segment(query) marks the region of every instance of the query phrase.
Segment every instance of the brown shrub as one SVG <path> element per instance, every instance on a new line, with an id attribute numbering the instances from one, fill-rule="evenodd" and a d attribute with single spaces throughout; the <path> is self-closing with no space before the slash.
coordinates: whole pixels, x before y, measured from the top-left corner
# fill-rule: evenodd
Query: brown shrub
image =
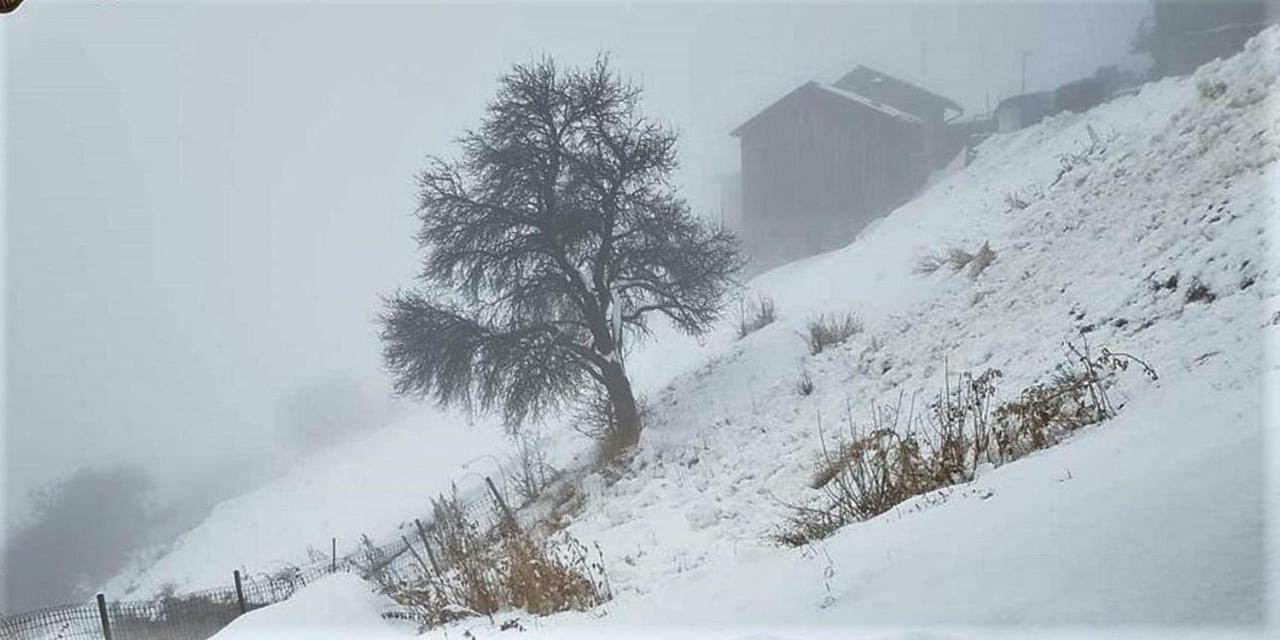
<path id="1" fill-rule="evenodd" d="M 819 434 L 822 447 L 811 486 L 823 491 L 823 504 L 818 507 L 788 504 L 791 514 L 769 537 L 776 543 L 786 546 L 800 546 L 826 537 L 846 524 L 870 518 L 883 513 L 907 498 L 927 489 L 929 474 L 918 438 L 911 429 L 902 434 L 897 427 L 910 425 L 915 421 L 911 413 L 902 414 L 900 401 L 897 407 L 878 407 L 873 409 L 873 429 L 862 434 L 854 424 L 850 409 L 846 409 L 846 434 L 836 438 L 833 447 L 828 449 L 819 419 Z"/>
<path id="2" fill-rule="evenodd" d="M 455 491 L 452 495 L 443 495 L 433 501 L 433 521 L 423 540 L 425 554 L 432 560 L 429 568 L 424 562 L 414 576 L 384 584 L 384 591 L 407 609 L 424 629 L 465 617 L 478 615 L 491 616 L 503 608 L 518 607 L 538 616 L 564 611 L 589 609 L 612 598 L 598 547 L 594 559 L 585 546 L 566 534 L 541 537 L 529 530 L 518 527 L 483 528 L 468 516 Z"/>
<path id="3" fill-rule="evenodd" d="M 1114 417 L 1116 411 L 1107 394 L 1119 374 L 1135 363 L 1151 381 L 1158 378 L 1151 366 L 1128 354 L 1103 349 L 1099 357 L 1068 343 L 1068 358 L 1046 381 L 1028 386 L 1011 402 L 995 403 L 996 385 L 1003 373 L 993 368 L 976 375 L 963 373 L 954 389 L 948 379 L 927 417 L 931 437 L 920 438 L 922 421 L 916 418 L 913 407 L 903 414 L 901 395 L 897 406 L 873 408 L 871 431 L 860 433 L 847 410 L 847 433 L 828 449 L 819 418 L 820 453 L 810 487 L 823 491 L 817 506 L 787 504 L 790 514 L 768 538 L 783 546 L 801 546 L 828 536 L 846 524 L 871 518 L 912 497 L 972 479 L 979 464 L 1005 464 L 1030 452 L 1051 446 L 1076 429 Z"/>

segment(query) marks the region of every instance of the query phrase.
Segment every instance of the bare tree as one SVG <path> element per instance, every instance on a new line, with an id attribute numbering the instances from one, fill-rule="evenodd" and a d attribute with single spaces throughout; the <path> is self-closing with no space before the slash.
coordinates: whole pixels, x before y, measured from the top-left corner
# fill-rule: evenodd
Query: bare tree
<path id="1" fill-rule="evenodd" d="M 603 57 L 589 68 L 562 71 L 549 59 L 516 67 L 503 78 L 479 129 L 460 137 L 461 159 L 453 163 L 435 157 L 420 177 L 419 243 L 425 254 L 419 289 L 391 295 L 381 320 L 384 358 L 401 394 L 433 396 L 442 402 L 500 408 L 512 427 L 601 387 L 610 403 L 612 443 L 620 450 L 638 442 L 641 421 L 623 357 L 634 338 L 648 333 L 648 318 L 657 312 L 688 334 L 704 333 L 720 315 L 728 283 L 741 264 L 733 235 L 698 221 L 669 181 L 676 164 L 676 134 L 639 114 L 640 89 L 614 76 Z"/>

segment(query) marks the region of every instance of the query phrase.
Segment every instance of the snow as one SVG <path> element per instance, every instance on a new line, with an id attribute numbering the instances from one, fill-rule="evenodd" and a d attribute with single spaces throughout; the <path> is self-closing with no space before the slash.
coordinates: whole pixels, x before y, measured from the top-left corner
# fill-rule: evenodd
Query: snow
<path id="1" fill-rule="evenodd" d="M 380 613 L 394 609 L 394 603 L 382 596 L 374 595 L 364 581 L 355 576 L 347 574 L 335 574 L 316 581 L 287 601 L 277 605 L 253 611 L 237 619 L 214 636 L 220 640 L 287 640 L 293 638 L 305 638 L 310 640 L 362 638 L 368 639 L 412 637 L 413 625 L 394 624 L 384 620 Z"/>
<path id="2" fill-rule="evenodd" d="M 1265 427 L 1276 424 L 1263 402 L 1280 392 L 1280 370 L 1267 352 L 1280 344 L 1276 274 L 1280 248 L 1267 246 L 1275 218 L 1280 149 L 1274 134 L 1280 114 L 1280 29 L 1272 27 L 1234 58 L 1208 64 L 1192 77 L 1164 80 L 1082 114 L 1060 114 L 1030 128 L 988 140 L 970 165 L 945 177 L 842 249 L 789 264 L 755 279 L 750 288 L 777 301 L 779 321 L 737 341 L 729 324 L 699 342 L 666 335 L 627 360 L 650 404 L 640 449 L 620 477 L 589 476 L 581 482 L 586 504 L 567 530 L 602 549 L 616 600 L 594 611 L 535 618 L 513 611 L 530 638 L 849 638 L 1090 637 L 1268 637 L 1266 586 L 1277 566 L 1268 564 L 1265 506 L 1280 507 L 1280 494 L 1265 464 Z M 1083 430 L 1056 447 L 981 473 L 974 481 L 917 498 L 804 549 L 780 549 L 764 541 L 793 503 L 811 504 L 820 496 L 807 485 L 819 448 L 817 423 L 836 429 L 847 410 L 863 425 L 874 403 L 928 402 L 949 373 L 1001 368 L 1000 396 L 1007 399 L 1063 362 L 1065 340 L 1139 355 L 1161 374 L 1158 383 L 1129 372 L 1113 392 L 1120 416 Z M 866 328 L 844 344 L 812 357 L 797 334 L 816 313 L 858 312 Z M 998 253 L 994 264 L 976 276 L 943 268 L 929 275 L 914 272 L 917 258 L 955 246 L 973 250 L 985 241 Z M 287 510 L 304 512 L 324 493 L 306 487 L 333 462 L 320 461 L 301 469 Z M 490 621 L 473 619 L 426 633 L 425 638 L 504 636 Z M 1085 154 L 1094 135 L 1106 146 L 1060 175 L 1063 154 Z M 233 535 L 242 524 L 226 513 L 204 540 Z M 814 379 L 815 392 L 801 397 L 794 384 L 802 368 Z M 1003 196 L 1016 191 L 1029 197 L 1029 207 L 1010 211 Z M 1226 94 L 1210 100 L 1196 87 L 1222 81 Z M 364 465 L 393 449 L 376 436 Z M 389 501 L 393 487 L 378 480 L 369 500 Z M 1188 299 L 1194 281 L 1206 284 L 1214 300 Z M 268 492 L 239 506 L 260 514 Z M 562 460 L 576 445 L 557 443 Z M 342 475 L 374 472 L 349 466 Z"/>

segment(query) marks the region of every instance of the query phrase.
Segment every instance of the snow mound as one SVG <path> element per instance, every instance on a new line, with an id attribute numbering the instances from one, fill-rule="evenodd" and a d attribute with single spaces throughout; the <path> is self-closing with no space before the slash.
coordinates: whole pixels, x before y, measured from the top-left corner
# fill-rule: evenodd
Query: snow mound
<path id="1" fill-rule="evenodd" d="M 335 574 L 323 578 L 307 586 L 285 602 L 251 612 L 237 619 L 213 637 L 219 640 L 289 640 L 295 638 L 305 638 L 310 640 L 362 638 L 368 639 L 412 637 L 412 628 L 390 623 L 383 619 L 381 613 L 393 609 L 394 603 L 384 597 L 374 594 L 370 586 L 358 577 L 348 574 Z"/>

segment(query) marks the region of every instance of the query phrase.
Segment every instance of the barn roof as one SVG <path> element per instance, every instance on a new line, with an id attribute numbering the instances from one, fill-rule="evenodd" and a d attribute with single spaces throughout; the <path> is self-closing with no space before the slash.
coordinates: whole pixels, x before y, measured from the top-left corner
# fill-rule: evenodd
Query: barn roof
<path id="1" fill-rule="evenodd" d="M 944 96 L 934 93 L 909 82 L 863 65 L 860 65 L 833 83 L 838 87 L 848 90 L 858 92 L 864 87 L 872 85 L 884 85 L 910 96 L 912 100 L 963 113 L 963 107 L 954 101 Z"/>
<path id="2" fill-rule="evenodd" d="M 814 82 L 817 87 L 845 99 L 871 108 L 891 117 L 913 123 L 920 123 L 923 121 L 918 117 L 891 105 L 880 102 L 855 92 L 844 89 L 834 85 Z"/>
<path id="3" fill-rule="evenodd" d="M 920 118 L 887 104 L 881 103 L 862 95 L 831 85 L 810 81 L 782 97 L 730 132 L 731 136 L 740 137 L 743 131 L 768 116 L 784 103 L 807 96 L 818 96 L 837 99 L 840 103 L 856 109 L 865 109 L 905 123 L 918 124 L 922 122 Z"/>

